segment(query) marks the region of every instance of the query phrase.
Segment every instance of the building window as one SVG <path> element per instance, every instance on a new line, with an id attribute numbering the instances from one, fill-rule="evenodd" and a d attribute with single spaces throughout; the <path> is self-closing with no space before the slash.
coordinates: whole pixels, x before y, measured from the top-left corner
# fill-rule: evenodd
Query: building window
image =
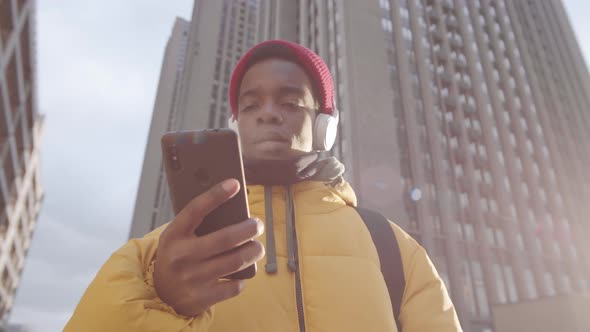
<path id="1" fill-rule="evenodd" d="M 473 225 L 469 223 L 465 223 L 463 226 L 464 230 L 465 240 L 469 242 L 473 242 L 475 241 L 474 230 Z"/>
<path id="2" fill-rule="evenodd" d="M 498 130 L 495 126 L 492 130 L 492 133 L 495 140 L 497 140 L 499 137 Z"/>
<path id="3" fill-rule="evenodd" d="M 556 295 L 556 293 L 553 276 L 552 276 L 550 272 L 545 272 L 545 281 L 547 294 L 550 296 L 552 296 Z"/>
<path id="4" fill-rule="evenodd" d="M 496 234 L 496 238 L 498 246 L 499 247 L 504 249 L 506 248 L 506 244 L 505 240 L 504 233 L 501 229 L 495 229 Z"/>
<path id="5" fill-rule="evenodd" d="M 543 202 L 547 202 L 547 197 L 546 193 L 544 189 L 540 189 L 539 191 L 539 195 L 541 199 Z"/>
<path id="6" fill-rule="evenodd" d="M 484 180 L 486 184 L 491 184 L 492 182 L 492 178 L 490 172 L 486 171 L 484 171 Z"/>
<path id="7" fill-rule="evenodd" d="M 450 295 L 450 284 L 448 274 L 448 270 L 446 262 L 446 257 L 442 256 L 438 256 L 436 260 L 436 267 Z"/>
<path id="8" fill-rule="evenodd" d="M 487 200 L 485 197 L 480 197 L 480 207 L 482 211 L 488 211 L 488 207 Z"/>
<path id="9" fill-rule="evenodd" d="M 473 284 L 469 267 L 468 261 L 463 262 L 464 281 L 465 281 L 463 285 L 464 289 L 464 294 L 468 308 L 471 314 L 475 317 L 477 310 L 474 297 Z"/>
<path id="10" fill-rule="evenodd" d="M 456 149 L 458 146 L 458 141 L 457 137 L 452 137 L 450 140 L 449 144 L 452 149 Z"/>
<path id="11" fill-rule="evenodd" d="M 407 8 L 403 7 L 401 7 L 400 10 L 400 16 L 404 19 L 408 20 L 409 18 L 409 13 Z"/>
<path id="12" fill-rule="evenodd" d="M 484 284 L 483 273 L 480 262 L 472 262 L 473 273 L 474 277 L 475 290 L 478 303 L 479 313 L 480 317 L 489 317 L 490 313 L 486 291 Z"/>
<path id="13" fill-rule="evenodd" d="M 510 302 L 514 303 L 518 301 L 518 296 L 515 282 L 512 267 L 508 265 L 504 265 L 504 274 L 506 278 L 508 294 Z"/>
<path id="14" fill-rule="evenodd" d="M 516 148 L 516 139 L 514 134 L 512 133 L 510 133 L 509 139 L 510 137 L 510 142 L 514 148 L 515 146 Z M 506 118 L 509 119 L 508 114 L 509 113 L 504 113 L 507 115 Z M 508 121 L 509 123 L 509 120 Z"/>
<path id="15" fill-rule="evenodd" d="M 501 269 L 499 264 L 495 263 L 494 262 L 493 267 L 494 277 L 496 281 L 496 286 L 498 293 L 498 299 L 501 304 L 503 304 L 507 302 L 507 294 Z"/>
<path id="16" fill-rule="evenodd" d="M 412 34 L 410 30 L 404 27 L 403 29 L 402 27 L 402 34 L 404 38 L 408 41 L 411 41 L 412 39 Z"/>
<path id="17" fill-rule="evenodd" d="M 480 183 L 483 181 L 482 174 L 481 170 L 480 169 L 476 169 L 474 172 L 475 176 L 477 182 Z"/>
<path id="18" fill-rule="evenodd" d="M 555 255 L 555 257 L 560 258 L 561 258 L 561 248 L 559 244 L 560 243 L 556 241 L 554 242 L 553 243 L 553 247 Z"/>
<path id="19" fill-rule="evenodd" d="M 465 207 L 469 206 L 469 201 L 467 193 L 461 193 L 459 198 L 460 200 L 461 209 L 462 208 L 467 208 Z"/>
<path id="20" fill-rule="evenodd" d="M 531 155 L 534 151 L 533 144 L 531 140 L 529 139 L 528 138 L 526 143 L 528 151 Z"/>
<path id="21" fill-rule="evenodd" d="M 540 176 L 540 170 L 538 164 L 535 162 L 533 162 L 533 165 L 532 165 L 535 176 Z"/>
<path id="22" fill-rule="evenodd" d="M 480 122 L 479 120 L 474 120 L 473 127 L 475 130 L 480 131 L 481 131 L 481 127 Z"/>
<path id="23" fill-rule="evenodd" d="M 562 273 L 562 281 L 563 287 L 566 293 L 571 293 L 572 289 L 570 276 L 565 273 Z"/>
<path id="24" fill-rule="evenodd" d="M 384 18 L 382 18 L 382 27 L 384 31 L 388 32 L 392 32 L 392 24 L 391 20 Z"/>
<path id="25" fill-rule="evenodd" d="M 524 250 L 524 243 L 522 235 L 520 234 L 521 233 L 517 234 L 517 243 L 518 247 L 520 250 Z"/>
<path id="26" fill-rule="evenodd" d="M 531 270 L 527 268 L 524 272 L 524 277 L 526 285 L 527 292 L 529 297 L 529 299 L 535 299 L 538 297 L 537 290 L 535 283 L 535 278 L 534 280 L 533 274 Z"/>
<path id="27" fill-rule="evenodd" d="M 493 213 L 497 214 L 498 212 L 498 206 L 496 201 L 494 200 L 490 200 L 490 208 Z"/>
<path id="28" fill-rule="evenodd" d="M 463 168 L 461 164 L 455 164 L 455 176 L 458 177 L 462 177 L 464 175 Z"/>

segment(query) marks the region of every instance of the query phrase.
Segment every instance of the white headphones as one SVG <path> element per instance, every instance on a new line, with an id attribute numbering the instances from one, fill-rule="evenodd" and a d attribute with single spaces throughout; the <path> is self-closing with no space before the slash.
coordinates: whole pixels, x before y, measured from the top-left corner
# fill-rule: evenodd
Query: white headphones
<path id="1" fill-rule="evenodd" d="M 333 108 L 333 115 L 323 113 L 319 113 L 316 117 L 313 130 L 313 149 L 319 151 L 329 151 L 333 146 L 335 142 L 337 134 L 339 118 L 339 113 L 334 101 Z M 228 121 L 228 127 L 239 134 L 237 122 L 232 114 Z"/>
<path id="2" fill-rule="evenodd" d="M 316 117 L 314 125 L 313 136 L 314 134 L 313 143 L 313 149 L 320 151 L 329 151 L 333 146 L 336 140 L 339 118 L 339 112 L 334 103 L 333 113 L 332 115 L 323 113 L 319 113 Z"/>

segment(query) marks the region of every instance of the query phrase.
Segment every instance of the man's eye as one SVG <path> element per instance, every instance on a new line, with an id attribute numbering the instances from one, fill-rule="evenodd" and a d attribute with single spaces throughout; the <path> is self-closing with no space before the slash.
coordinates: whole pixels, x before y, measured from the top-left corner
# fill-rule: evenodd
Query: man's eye
<path id="1" fill-rule="evenodd" d="M 299 105 L 297 103 L 291 102 L 284 102 L 286 103 L 282 103 L 282 106 L 287 109 L 290 110 L 297 110 L 299 109 Z"/>
<path id="2" fill-rule="evenodd" d="M 255 105 L 250 105 L 243 107 L 241 111 L 242 112 L 246 112 L 254 110 L 257 106 Z"/>

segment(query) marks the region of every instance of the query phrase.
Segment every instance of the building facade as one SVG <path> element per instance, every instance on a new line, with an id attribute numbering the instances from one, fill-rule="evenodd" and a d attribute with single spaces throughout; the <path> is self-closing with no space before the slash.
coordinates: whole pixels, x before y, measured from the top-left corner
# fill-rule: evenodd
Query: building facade
<path id="1" fill-rule="evenodd" d="M 574 332 L 584 332 L 590 330 L 590 316 L 588 316 L 588 308 L 590 308 L 590 296 L 568 295 L 506 304 L 492 306 L 494 326 L 497 331 L 506 332 L 532 331 L 539 332 L 563 331 Z"/>
<path id="2" fill-rule="evenodd" d="M 157 226 L 168 221 L 170 205 L 160 203 L 168 201 L 168 189 L 162 162 L 160 139 L 163 133 L 174 130 L 175 126 L 175 116 L 176 102 L 183 73 L 190 23 L 177 17 L 165 50 L 150 127 L 148 134 L 144 157 L 144 161 L 140 178 L 130 233 L 130 238 L 141 237 Z"/>
<path id="3" fill-rule="evenodd" d="M 37 96 L 35 1 L 19 0 L 0 0 L 0 222 L 0 320 L 5 321 L 12 307 L 15 292 L 19 284 L 22 271 L 42 204 L 44 193 L 40 180 L 39 150 L 41 133 L 44 121 L 37 109 Z"/>
<path id="4" fill-rule="evenodd" d="M 336 100 L 340 110 L 339 136 L 332 153 L 346 164 L 346 177 L 355 189 L 361 205 L 381 211 L 415 237 L 429 252 L 450 292 L 466 331 L 493 331 L 491 306 L 571 293 L 589 292 L 590 248 L 583 240 L 590 235 L 587 206 L 590 178 L 583 171 L 590 154 L 586 145 L 590 122 L 586 110 L 589 103 L 590 78 L 561 1 L 455 0 L 382 0 L 360 1 L 330 0 L 257 0 L 195 1 L 194 7 L 182 80 L 176 103 L 175 130 L 225 126 L 230 113 L 227 91 L 232 68 L 243 53 L 256 42 L 278 38 L 296 41 L 314 50 L 326 60 L 337 86 Z M 172 219 L 169 200 L 159 200 L 161 217 L 151 228 Z M 150 223 L 149 218 L 135 222 Z"/>

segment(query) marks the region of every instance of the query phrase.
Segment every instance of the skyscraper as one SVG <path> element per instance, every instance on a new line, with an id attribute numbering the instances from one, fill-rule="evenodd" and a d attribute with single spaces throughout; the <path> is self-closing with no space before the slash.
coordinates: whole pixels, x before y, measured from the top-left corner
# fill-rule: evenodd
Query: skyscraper
<path id="1" fill-rule="evenodd" d="M 35 34 L 35 1 L 18 1 L 0 1 L 0 187 L 0 320 L 5 320 L 12 307 L 15 292 L 18 286 L 25 259 L 31 243 L 31 238 L 36 225 L 44 194 L 40 181 L 39 153 L 40 137 L 43 126 L 43 116 L 37 112 L 37 92 Z"/>
<path id="2" fill-rule="evenodd" d="M 144 161 L 138 189 L 130 234 L 130 238 L 142 236 L 157 226 L 167 222 L 171 212 L 168 202 L 168 190 L 162 163 L 160 141 L 162 134 L 176 128 L 176 103 L 182 79 L 190 24 L 185 20 L 177 17 L 165 50 L 153 113 L 144 156 Z"/>
<path id="3" fill-rule="evenodd" d="M 577 143 L 588 142 L 590 78 L 563 7 L 560 1 L 453 0 L 382 0 L 360 1 L 326 0 L 257 0 L 195 1 L 184 72 L 178 102 L 177 130 L 224 126 L 230 113 L 227 97 L 229 77 L 238 57 L 256 42 L 277 38 L 292 40 L 307 46 L 325 58 L 334 76 L 341 119 L 339 137 L 332 154 L 343 160 L 347 168 L 346 176 L 356 190 L 360 204 L 380 211 L 401 225 L 427 249 L 449 289 L 466 331 L 491 331 L 491 305 L 575 292 L 588 292 L 590 275 L 589 246 L 582 240 L 590 235 L 590 223 L 587 219 L 590 178 L 583 170 L 590 156 L 588 147 Z"/>

